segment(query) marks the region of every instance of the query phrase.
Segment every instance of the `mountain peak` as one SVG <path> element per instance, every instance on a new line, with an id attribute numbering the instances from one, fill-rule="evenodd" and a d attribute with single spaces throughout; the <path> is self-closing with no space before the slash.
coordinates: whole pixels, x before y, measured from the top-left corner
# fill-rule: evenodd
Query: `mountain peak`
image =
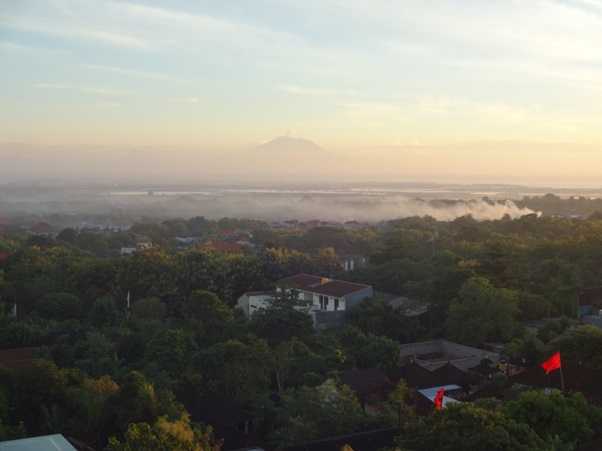
<path id="1" fill-rule="evenodd" d="M 259 150 L 270 152 L 287 153 L 291 153 L 324 152 L 324 149 L 312 141 L 307 139 L 287 136 L 279 136 L 256 147 Z"/>

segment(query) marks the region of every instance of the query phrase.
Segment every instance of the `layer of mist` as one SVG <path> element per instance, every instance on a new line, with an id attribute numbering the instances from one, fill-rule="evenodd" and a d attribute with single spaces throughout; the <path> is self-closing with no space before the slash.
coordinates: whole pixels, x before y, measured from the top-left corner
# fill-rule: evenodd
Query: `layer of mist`
<path id="1" fill-rule="evenodd" d="M 527 208 L 519 208 L 512 200 L 493 200 L 486 198 L 468 198 L 448 200 L 444 197 L 424 199 L 397 193 L 391 194 L 385 190 L 375 191 L 368 189 L 359 191 L 319 189 L 306 190 L 268 189 L 231 189 L 161 190 L 153 191 L 133 190 L 111 191 L 96 189 L 80 189 L 68 188 L 49 190 L 29 188 L 25 189 L 12 189 L 10 193 L 0 190 L 0 215 L 8 217 L 42 217 L 55 216 L 72 217 L 73 226 L 85 216 L 103 216 L 123 224 L 145 219 L 163 219 L 182 217 L 204 216 L 210 218 L 232 217 L 261 219 L 269 221 L 298 220 L 316 220 L 343 222 L 350 221 L 373 222 L 413 216 L 430 216 L 438 220 L 449 221 L 462 216 L 470 215 L 478 220 L 493 220 L 507 216 L 517 218 L 534 212 Z"/>

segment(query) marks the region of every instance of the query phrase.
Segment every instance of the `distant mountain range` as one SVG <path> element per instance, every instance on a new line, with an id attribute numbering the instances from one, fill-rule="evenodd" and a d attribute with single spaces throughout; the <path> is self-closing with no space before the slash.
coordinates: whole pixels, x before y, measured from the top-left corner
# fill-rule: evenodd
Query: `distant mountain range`
<path id="1" fill-rule="evenodd" d="M 322 154 L 326 152 L 324 149 L 312 141 L 302 138 L 298 138 L 286 136 L 279 136 L 254 148 L 259 151 L 275 155 L 276 154 L 316 154 L 320 153 Z"/>

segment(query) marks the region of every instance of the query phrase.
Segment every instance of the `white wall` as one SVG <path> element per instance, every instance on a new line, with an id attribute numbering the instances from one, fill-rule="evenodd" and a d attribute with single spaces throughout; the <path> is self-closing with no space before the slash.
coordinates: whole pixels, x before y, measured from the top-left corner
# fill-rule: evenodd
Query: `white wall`
<path id="1" fill-rule="evenodd" d="M 251 317 L 253 314 L 259 310 L 269 307 L 273 299 L 271 295 L 266 294 L 256 295 L 249 295 L 245 294 L 238 299 L 237 303 L 237 307 L 241 309 L 247 317 Z"/>

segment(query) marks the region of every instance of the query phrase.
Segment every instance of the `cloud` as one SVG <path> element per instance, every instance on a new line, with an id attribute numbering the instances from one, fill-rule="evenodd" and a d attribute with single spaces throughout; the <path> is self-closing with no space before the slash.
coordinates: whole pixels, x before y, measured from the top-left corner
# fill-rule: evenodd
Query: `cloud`
<path id="1" fill-rule="evenodd" d="M 66 38 L 74 38 L 97 42 L 102 44 L 125 48 L 143 50 L 150 50 L 150 46 L 147 41 L 139 37 L 129 34 L 111 31 L 68 26 L 59 26 L 41 21 L 24 19 L 20 17 L 2 17 L 3 26 L 24 32 L 30 32 L 46 34 Z"/>
<path id="2" fill-rule="evenodd" d="M 562 5 L 568 7 L 577 9 L 581 11 L 596 15 L 597 16 L 602 16 L 602 3 L 598 1 L 594 0 L 551 0 L 554 2 Z"/>
<path id="3" fill-rule="evenodd" d="M 63 49 L 49 48 L 26 45 L 9 41 L 0 41 L 0 51 L 13 52 L 21 53 L 42 54 L 47 54 L 52 56 L 56 56 L 58 54 L 68 54 L 70 51 Z"/>
<path id="4" fill-rule="evenodd" d="M 165 74 L 161 73 L 144 71 L 111 66 L 107 66 L 94 64 L 83 64 L 83 67 L 94 70 L 102 71 L 106 72 L 110 72 L 122 75 L 160 81 L 171 81 L 184 82 L 185 80 Z"/>
<path id="5" fill-rule="evenodd" d="M 357 94 L 357 92 L 353 90 L 349 90 L 333 89 L 326 88 L 308 87 L 296 85 L 279 85 L 277 88 L 278 91 L 293 95 L 306 96 L 352 96 Z"/>
<path id="6" fill-rule="evenodd" d="M 106 96 L 118 96 L 127 95 L 132 92 L 127 90 L 98 87 L 82 86 L 59 83 L 48 83 L 42 82 L 40 83 L 35 83 L 34 86 L 35 88 L 44 89 L 49 89 L 77 91 L 82 93 L 95 94 Z"/>
<path id="7" fill-rule="evenodd" d="M 129 16 L 145 23 L 151 27 L 160 27 L 173 33 L 173 36 L 180 36 L 185 33 L 194 33 L 194 35 L 188 34 L 189 40 L 169 39 L 169 45 L 184 48 L 189 48 L 190 40 L 198 42 L 209 41 L 241 48 L 251 48 L 260 49 L 264 46 L 269 46 L 274 44 L 285 45 L 289 44 L 293 41 L 301 42 L 289 33 L 250 25 L 237 21 L 233 21 L 202 14 L 195 14 L 182 11 L 127 2 L 109 2 L 110 7 L 115 11 Z"/>
<path id="8" fill-rule="evenodd" d="M 197 97 L 193 97 L 176 98 L 170 99 L 172 102 L 188 104 L 197 104 L 201 102 L 201 99 Z"/>

